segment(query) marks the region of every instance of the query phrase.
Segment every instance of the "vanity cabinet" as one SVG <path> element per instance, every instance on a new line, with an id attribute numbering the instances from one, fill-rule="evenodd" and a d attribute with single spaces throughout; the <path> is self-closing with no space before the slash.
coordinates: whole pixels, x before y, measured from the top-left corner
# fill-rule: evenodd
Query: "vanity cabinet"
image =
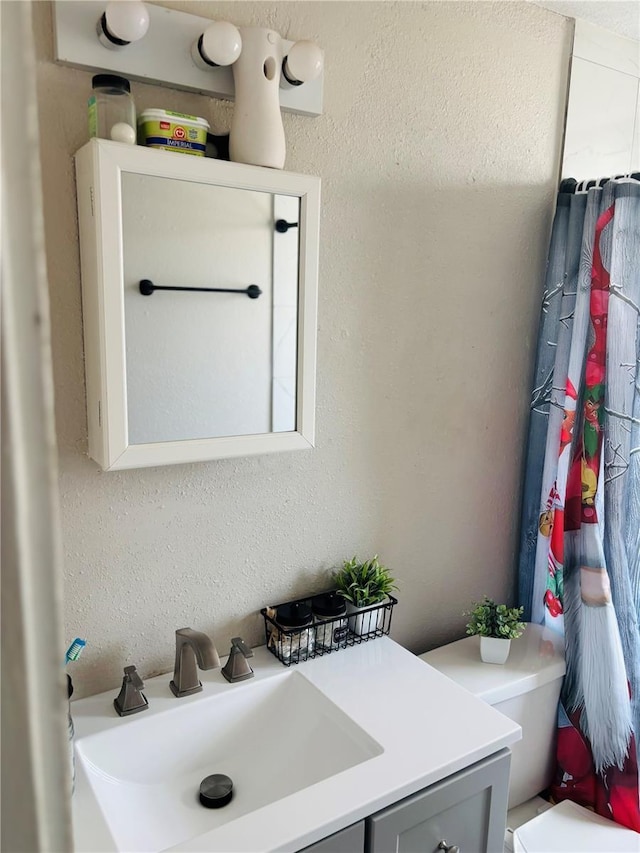
<path id="1" fill-rule="evenodd" d="M 299 853 L 416 853 L 441 853 L 502 853 L 504 845 L 510 761 L 510 750 L 503 750 L 449 777 L 374 814 L 366 819 L 366 833 L 362 822 L 353 825 L 307 848 Z"/>

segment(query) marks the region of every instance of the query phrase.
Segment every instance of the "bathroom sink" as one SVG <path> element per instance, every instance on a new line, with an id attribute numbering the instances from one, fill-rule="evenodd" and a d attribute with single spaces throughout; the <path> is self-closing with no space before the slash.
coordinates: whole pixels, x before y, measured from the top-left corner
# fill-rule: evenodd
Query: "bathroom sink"
<path id="1" fill-rule="evenodd" d="M 79 739 L 76 745 L 76 760 L 87 777 L 118 851 L 161 851 L 192 839 L 353 767 L 384 752 L 378 743 L 299 672 L 286 672 L 267 679 L 246 682 L 220 694 L 175 701 L 167 711 L 127 719 L 126 723 Z M 199 785 L 206 776 L 219 773 L 228 775 L 233 780 L 234 794 L 230 803 L 221 809 L 208 809 L 199 804 Z"/>

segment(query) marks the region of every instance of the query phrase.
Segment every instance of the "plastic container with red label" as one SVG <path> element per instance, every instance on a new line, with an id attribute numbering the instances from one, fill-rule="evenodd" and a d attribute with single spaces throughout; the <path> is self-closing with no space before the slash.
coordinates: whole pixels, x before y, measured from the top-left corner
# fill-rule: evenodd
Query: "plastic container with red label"
<path id="1" fill-rule="evenodd" d="M 142 112 L 138 118 L 139 144 L 167 151 L 174 151 L 199 156 L 205 156 L 206 140 L 209 124 L 204 118 L 158 109 L 149 109 Z"/>

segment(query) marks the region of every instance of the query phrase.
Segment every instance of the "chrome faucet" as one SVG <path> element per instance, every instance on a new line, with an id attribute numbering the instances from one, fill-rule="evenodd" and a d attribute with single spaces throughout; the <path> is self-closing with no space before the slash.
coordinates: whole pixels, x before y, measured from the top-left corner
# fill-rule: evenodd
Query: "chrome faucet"
<path id="1" fill-rule="evenodd" d="M 202 691 L 202 685 L 198 678 L 197 669 L 208 670 L 221 666 L 218 653 L 212 641 L 208 635 L 189 628 L 176 629 L 176 650 L 174 676 L 169 686 L 176 697 L 182 697 Z"/>

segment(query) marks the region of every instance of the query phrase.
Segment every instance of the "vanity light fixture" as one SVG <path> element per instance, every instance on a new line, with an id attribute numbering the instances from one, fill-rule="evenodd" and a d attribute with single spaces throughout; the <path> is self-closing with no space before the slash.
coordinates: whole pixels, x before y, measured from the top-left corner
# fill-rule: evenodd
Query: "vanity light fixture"
<path id="1" fill-rule="evenodd" d="M 316 79 L 321 73 L 323 69 L 323 52 L 317 44 L 309 40 L 301 40 L 294 43 L 282 63 L 282 73 L 280 83 L 281 88 L 295 87 Z"/>
<path id="2" fill-rule="evenodd" d="M 221 66 L 229 66 L 237 60 L 242 50 L 242 39 L 238 28 L 229 22 L 217 21 L 207 27 L 192 46 L 191 54 L 195 64 L 200 68 L 204 70 Z"/>
<path id="3" fill-rule="evenodd" d="M 107 4 L 104 11 L 97 24 L 98 39 L 102 45 L 110 49 L 118 49 L 140 40 L 145 36 L 149 28 L 149 14 L 145 3 L 140 0 L 111 0 Z"/>
<path id="4" fill-rule="evenodd" d="M 321 116 L 324 71 L 323 51 L 310 40 L 293 41 L 268 28 L 234 26 L 230 21 L 219 21 L 136 0 L 53 0 L 55 57 L 58 62 L 97 73 L 114 74 L 125 78 L 236 101 L 230 132 L 229 157 L 236 162 L 282 169 L 285 161 L 286 147 L 281 110 L 305 116 Z"/>
<path id="5" fill-rule="evenodd" d="M 232 23 L 136 0 L 52 0 L 54 31 L 54 55 L 57 62 L 96 73 L 114 74 L 129 79 L 230 100 L 236 96 L 236 69 L 246 49 L 244 28 L 234 27 Z M 293 52 L 294 42 L 272 30 L 272 54 L 276 69 L 269 60 L 266 70 L 274 79 L 280 110 L 304 116 L 322 115 L 324 70 L 311 80 L 308 71 L 299 69 L 296 54 L 315 49 L 297 46 Z M 286 57 L 288 78 L 306 83 L 296 86 L 283 79 L 282 64 Z M 264 76 L 264 62 L 254 68 L 255 76 Z M 231 56 L 218 52 L 223 48 L 231 51 Z M 198 50 L 200 38 L 203 54 Z M 191 3 L 190 7 L 207 4 Z M 323 53 L 315 46 L 316 55 Z"/>

